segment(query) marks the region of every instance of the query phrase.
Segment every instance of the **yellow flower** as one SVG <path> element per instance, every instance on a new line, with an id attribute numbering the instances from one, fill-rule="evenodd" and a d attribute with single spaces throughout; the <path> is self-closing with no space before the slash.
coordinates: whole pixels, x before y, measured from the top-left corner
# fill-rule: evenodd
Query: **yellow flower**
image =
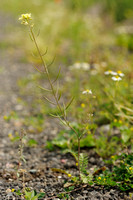
<path id="1" fill-rule="evenodd" d="M 114 122 L 117 122 L 117 119 L 114 119 Z"/>
<path id="2" fill-rule="evenodd" d="M 21 14 L 21 18 L 20 16 L 19 20 L 32 20 L 31 15 L 31 13 L 26 13 L 28 14 Z"/>
<path id="3" fill-rule="evenodd" d="M 107 179 L 104 178 L 103 180 L 105 181 Z"/>
<path id="4" fill-rule="evenodd" d="M 98 177 L 99 180 L 101 180 L 101 177 Z"/>
<path id="5" fill-rule="evenodd" d="M 131 127 L 130 130 L 133 131 L 133 127 Z"/>
<path id="6" fill-rule="evenodd" d="M 88 134 L 91 134 L 91 131 L 87 131 Z"/>
<path id="7" fill-rule="evenodd" d="M 13 137 L 12 133 L 9 133 L 8 136 L 12 141 Z"/>
<path id="8" fill-rule="evenodd" d="M 8 116 L 5 115 L 3 118 L 4 120 L 8 120 Z"/>
<path id="9" fill-rule="evenodd" d="M 119 120 L 119 123 L 122 124 L 122 120 Z"/>
<path id="10" fill-rule="evenodd" d="M 111 156 L 112 159 L 116 158 L 114 157 L 116 156 Z"/>
<path id="11" fill-rule="evenodd" d="M 78 163 L 76 163 L 76 166 L 78 166 Z"/>
<path id="12" fill-rule="evenodd" d="M 129 167 L 129 170 L 133 170 L 133 167 Z"/>
<path id="13" fill-rule="evenodd" d="M 68 177 L 71 177 L 71 174 L 68 174 Z"/>
<path id="14" fill-rule="evenodd" d="M 81 105 L 82 108 L 85 108 L 85 104 L 83 102 Z"/>
<path id="15" fill-rule="evenodd" d="M 15 190 L 16 189 L 12 189 L 11 192 L 14 192 Z"/>
<path id="16" fill-rule="evenodd" d="M 87 131 L 89 128 L 88 124 L 85 128 Z"/>
<path id="17" fill-rule="evenodd" d="M 30 20 L 32 20 L 31 13 L 27 13 L 25 14 L 21 14 L 21 18 L 20 16 L 19 19 L 21 22 L 21 24 L 28 25 Z"/>

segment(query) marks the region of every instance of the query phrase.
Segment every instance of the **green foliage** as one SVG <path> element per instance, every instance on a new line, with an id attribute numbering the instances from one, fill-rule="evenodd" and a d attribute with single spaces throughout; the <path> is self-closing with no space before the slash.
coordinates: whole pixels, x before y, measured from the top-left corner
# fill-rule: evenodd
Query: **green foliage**
<path id="1" fill-rule="evenodd" d="M 24 190 L 24 195 L 20 190 L 16 191 L 16 194 L 19 196 L 24 196 L 26 200 L 37 200 L 42 199 L 45 195 L 45 193 L 39 192 L 41 193 L 37 193 L 36 190 L 29 191 L 27 188 Z"/>
<path id="2" fill-rule="evenodd" d="M 105 170 L 100 176 L 96 177 L 96 183 L 101 184 L 99 185 L 104 185 L 108 187 L 112 187 L 117 186 L 120 190 L 125 191 L 133 189 L 133 154 L 126 154 L 124 153 L 119 156 L 112 156 L 112 162 L 113 166 L 111 171 L 109 170 Z"/>
<path id="3" fill-rule="evenodd" d="M 77 10 L 75 11 L 79 10 L 83 11 L 89 8 L 91 4 L 92 5 L 96 0 L 85 1 L 79 0 L 69 0 L 67 1 L 63 1 L 65 2 L 67 6 L 70 6 L 68 7 L 72 9 L 73 10 Z"/>
<path id="4" fill-rule="evenodd" d="M 121 136 L 121 140 L 123 144 L 127 146 L 127 147 L 130 146 L 132 147 L 133 133 L 132 125 L 128 124 L 128 120 L 123 121 L 115 119 L 110 125 L 111 128 L 117 127 L 117 128 L 120 132 Z"/>
<path id="5" fill-rule="evenodd" d="M 123 34 L 121 34 L 117 35 L 116 39 L 116 43 L 117 45 L 126 49 L 127 47 L 128 50 L 133 51 L 133 35 L 131 35 L 127 33 Z"/>
<path id="6" fill-rule="evenodd" d="M 41 114 L 37 114 L 36 116 L 31 116 L 25 117 L 24 123 L 25 125 L 26 126 L 28 127 L 31 126 L 34 128 L 30 131 L 33 132 L 31 131 L 35 132 L 33 131 L 41 132 L 43 129 L 44 119 L 43 114 L 39 113 Z"/>
<path id="7" fill-rule="evenodd" d="M 48 150 L 53 151 L 55 149 L 54 146 L 51 141 L 47 141 L 46 144 L 45 148 L 50 149 Z"/>
<path id="8" fill-rule="evenodd" d="M 11 119 L 15 119 L 15 120 L 19 119 L 19 117 L 17 113 L 18 112 L 12 111 L 11 111 L 9 115 L 6 115 L 3 117 L 5 121 L 9 122 Z"/>
<path id="9" fill-rule="evenodd" d="M 63 193 L 61 193 L 57 195 L 60 199 L 66 200 L 69 199 L 69 194 Z"/>
<path id="10" fill-rule="evenodd" d="M 80 170 L 82 174 L 86 174 L 87 173 L 88 163 L 88 156 L 86 154 L 80 153 L 79 160 Z"/>
<path id="11" fill-rule="evenodd" d="M 71 187 L 64 188 L 65 192 L 63 192 L 57 195 L 59 198 L 64 200 L 71 199 L 70 195 L 71 191 L 73 191 L 75 188 L 75 186 L 69 186 Z"/>
<path id="12" fill-rule="evenodd" d="M 66 153 L 70 153 L 75 159 L 77 163 L 78 161 L 78 153 L 71 149 L 66 149 L 62 152 Z"/>
<path id="13" fill-rule="evenodd" d="M 28 146 L 31 147 L 36 147 L 38 143 L 35 139 L 29 139 L 27 143 Z"/>
<path id="14" fill-rule="evenodd" d="M 79 159 L 80 173 L 81 181 L 84 183 L 90 184 L 90 186 L 93 182 L 92 181 L 93 176 L 89 174 L 87 170 L 88 168 L 88 155 L 84 154 L 85 153 L 80 153 Z"/>
<path id="15" fill-rule="evenodd" d="M 96 146 L 95 150 L 97 153 L 99 155 L 104 158 L 107 158 L 114 154 L 115 152 L 119 152 L 121 148 L 120 144 L 119 146 L 120 140 L 121 139 L 115 136 L 112 136 L 110 140 L 109 138 L 105 136 L 101 136 L 95 140 L 95 144 Z"/>
<path id="16" fill-rule="evenodd" d="M 73 130 L 62 130 L 51 142 L 52 144 L 57 146 L 61 148 L 62 149 L 71 148 L 76 149 L 78 147 L 78 143 L 76 139 L 76 137 Z M 85 147 L 94 147 L 95 145 L 95 143 L 93 135 L 92 136 L 91 132 L 87 133 L 85 133 L 89 131 L 88 130 L 94 129 L 95 131 L 95 127 L 94 123 L 93 125 L 87 125 L 87 129 L 85 131 L 84 125 L 75 123 L 72 123 L 72 125 L 75 129 L 77 132 L 79 137 L 81 137 L 80 143 L 80 147 L 84 148 Z"/>
<path id="17" fill-rule="evenodd" d="M 116 21 L 121 21 L 129 17 L 133 16 L 133 11 L 132 13 L 133 5 L 131 0 L 122 1 L 120 0 L 115 1 L 117 0 L 110 0 L 112 1 L 106 0 L 104 0 L 107 11 L 111 12 L 109 11 L 111 11 Z"/>
<path id="18" fill-rule="evenodd" d="M 82 153 L 80 148 L 89 147 L 95 147 L 96 152 L 103 158 L 108 158 L 116 152 L 121 151 L 123 146 L 130 148 L 133 139 L 131 126 L 133 117 L 131 88 L 132 80 L 128 81 L 129 74 L 131 71 L 129 65 L 127 70 L 123 67 L 128 65 L 126 60 L 133 60 L 129 57 L 124 60 L 126 54 L 117 50 L 113 51 L 109 49 L 115 49 L 115 36 L 109 33 L 106 27 L 100 18 L 97 19 L 97 15 L 89 21 L 88 16 L 90 1 L 73 0 L 64 2 L 55 5 L 55 2 L 49 3 L 47 2 L 44 8 L 41 0 L 40 2 L 43 12 L 40 10 L 42 33 L 41 39 L 36 39 L 36 31 L 33 25 L 26 16 L 21 16 L 22 23 L 29 26 L 30 36 L 36 47 L 33 53 L 38 58 L 28 58 L 40 66 L 33 66 L 42 75 L 34 75 L 19 82 L 22 92 L 30 85 L 31 93 L 35 81 L 39 82 L 41 91 L 43 92 L 44 98 L 47 102 L 46 107 L 41 110 L 41 105 L 38 113 L 33 116 L 25 117 L 24 123 L 27 127 L 32 126 L 35 131 L 41 132 L 43 128 L 44 112 L 54 117 L 58 118 L 67 129 L 60 132 L 52 142 L 47 142 L 46 148 L 53 150 L 55 145 L 72 154 L 77 162 L 76 165 L 79 171 L 79 177 L 74 177 L 66 172 L 65 170 L 55 169 L 53 171 L 66 174 L 74 183 L 85 183 L 92 184 L 93 177 L 87 172 L 88 164 L 88 157 Z M 126 173 L 125 166 L 120 166 L 117 162 L 112 171 L 106 170 L 102 176 L 96 178 L 97 183 L 109 186 L 116 186 L 127 189 L 123 183 L 119 184 L 118 178 L 114 179 L 114 174 Z M 81 61 L 86 63 L 88 67 L 84 72 L 82 65 L 78 65 L 78 69 L 74 69 L 73 72 L 68 69 L 63 78 L 68 83 L 66 87 L 57 83 L 60 73 L 55 70 L 57 63 L 64 63 L 68 67 L 75 62 L 77 58 Z M 114 8 L 115 16 L 117 20 L 123 20 L 127 9 L 129 5 L 129 1 L 122 4 L 121 14 L 117 9 L 118 3 L 113 0 L 112 3 L 105 1 L 103 2 L 107 10 Z M 113 82 L 112 77 L 108 78 L 102 74 L 109 68 L 116 68 L 115 72 L 122 66 L 125 71 L 120 84 L 117 80 Z M 98 125 L 107 124 L 111 123 L 109 132 L 98 135 L 96 131 Z M 52 52 L 56 52 L 60 58 L 55 64 L 55 68 L 50 69 L 49 62 L 54 53 Z M 53 47 L 47 58 L 43 54 L 43 46 L 42 39 L 45 36 L 44 44 Z M 113 118 L 122 118 L 128 123 L 121 126 L 119 122 L 112 124 Z M 83 90 L 90 87 L 94 92 L 91 99 L 88 95 L 84 95 Z M 123 43 L 126 50 L 128 49 L 132 42 L 125 40 Z M 120 136 L 111 135 L 116 127 L 120 132 Z M 47 80 L 46 89 L 42 85 L 42 77 Z M 30 140 L 28 145 L 32 146 L 36 145 L 36 140 Z M 59 198 L 69 198 L 68 194 L 61 193 Z M 128 175 L 120 181 L 125 181 L 130 182 Z M 101 64 L 103 60 L 107 61 L 106 66 Z M 71 123 L 72 118 L 76 118 L 76 123 Z M 35 196 L 34 192 L 31 192 L 27 195 Z M 38 105 L 35 101 L 34 108 L 37 109 Z M 101 30 L 105 30 L 106 34 L 101 34 Z M 68 107 L 73 103 L 72 110 Z M 131 182 L 127 187 L 132 187 Z M 128 171 L 132 169 L 129 165 Z M 63 95 L 66 97 L 64 102 Z M 31 48 L 30 44 L 27 49 Z M 68 7 L 64 7 L 67 3 Z M 47 20 L 43 15 L 47 16 Z M 7 117 L 7 121 L 11 119 Z M 55 106 L 54 111 L 52 106 Z M 104 53 L 104 47 L 106 50 Z M 73 97 L 75 94 L 75 100 Z"/>

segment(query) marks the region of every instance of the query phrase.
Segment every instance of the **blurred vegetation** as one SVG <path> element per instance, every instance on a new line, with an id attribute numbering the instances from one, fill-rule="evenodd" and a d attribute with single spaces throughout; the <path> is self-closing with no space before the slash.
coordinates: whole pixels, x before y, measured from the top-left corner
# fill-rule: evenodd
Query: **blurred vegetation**
<path id="1" fill-rule="evenodd" d="M 126 32 L 123 34 L 118 34 L 118 36 L 115 32 L 111 35 L 107 33 L 112 29 L 112 20 L 121 21 L 127 19 L 131 19 L 133 16 L 132 9 L 133 5 L 130 0 L 125 1 L 105 0 L 101 1 L 97 0 L 86 1 L 78 0 L 36 0 L 23 1 L 13 0 L 6 0 L 1 2 L 0 9 L 14 15 L 16 20 L 21 13 L 31 13 L 34 17 L 35 22 L 36 26 L 36 35 L 40 29 L 39 41 L 41 48 L 45 51 L 46 47 L 48 47 L 48 52 L 47 57 L 48 61 L 52 60 L 56 54 L 56 61 L 63 62 L 61 63 L 69 64 L 76 61 L 90 61 L 90 58 L 94 60 L 98 57 L 105 57 L 102 51 L 103 45 L 107 52 L 114 43 L 119 46 L 128 47 L 131 51 L 133 48 L 132 39 L 133 37 L 131 33 Z M 31 44 L 27 38 L 21 36 L 22 42 L 25 46 L 28 51 L 32 48 Z M 29 60 L 36 62 L 34 58 L 29 56 Z M 97 53 L 100 54 L 101 51 L 101 55 L 98 56 Z M 109 17 L 112 16 L 112 19 Z"/>
<path id="2" fill-rule="evenodd" d="M 21 13 L 32 13 L 35 25 L 36 36 L 40 33 L 37 39 L 41 49 L 44 53 L 48 49 L 46 56 L 46 62 L 49 64 L 56 55 L 56 58 L 50 70 L 53 79 L 58 72 L 58 65 L 62 68 L 60 79 L 61 84 L 59 89 L 63 94 L 67 102 L 71 96 L 76 96 L 69 112 L 71 120 L 76 119 L 76 125 L 80 125 L 84 124 L 88 127 L 88 113 L 93 113 L 94 117 L 90 124 L 91 125 L 99 126 L 111 124 L 107 134 L 106 138 L 102 130 L 99 134 L 99 137 L 94 139 L 89 134 L 82 142 L 82 147 L 95 147 L 97 152 L 101 156 L 105 157 L 115 153 L 116 146 L 119 151 L 125 146 L 131 147 L 132 139 L 132 125 L 133 113 L 132 109 L 133 99 L 133 58 L 132 54 L 133 48 L 133 28 L 132 24 L 133 16 L 133 4 L 131 0 L 122 1 L 120 0 L 92 0 L 31 0 L 27 1 L 13 0 L 3 0 L 0 5 L 0 10 L 7 13 L 15 18 L 16 22 Z M 25 30 L 18 25 L 17 27 L 10 27 L 10 31 L 13 39 L 13 46 L 19 44 L 20 49 L 24 49 L 24 54 L 20 61 L 24 63 L 29 62 L 41 68 L 41 61 L 36 57 L 37 53 L 33 44 L 26 35 Z M 44 114 L 53 113 L 57 111 L 52 107 L 39 100 L 35 96 L 35 100 L 31 102 L 31 106 L 35 109 L 35 117 L 27 119 L 25 125 L 30 125 L 40 133 L 42 130 L 41 125 L 43 124 Z M 33 74 L 24 78 L 18 82 L 22 96 L 32 93 L 36 83 L 41 85 L 45 84 L 45 76 L 37 75 L 33 71 Z M 116 71 L 121 70 L 125 75 L 119 85 L 112 81 L 110 76 L 104 76 L 104 72 L 110 69 Z M 63 132 L 52 142 L 63 148 L 67 147 L 68 137 L 65 137 Z M 82 91 L 86 89 L 92 89 L 95 98 L 90 99 L 82 95 Z M 120 141 L 110 135 L 112 130 L 118 128 Z M 6 48 L 11 45 L 9 41 L 0 43 L 2 49 Z M 122 125 L 113 124 L 115 120 L 122 120 Z M 39 96 L 41 93 L 40 88 L 33 91 Z M 89 66 L 87 70 L 81 66 L 83 63 Z M 74 68 L 78 62 L 79 69 Z M 72 144 L 76 144 L 72 137 Z M 117 145 L 121 143 L 121 148 Z M 93 131 L 94 127 L 89 129 Z M 108 146 L 109 151 L 106 152 Z M 109 147 L 108 144 L 113 145 Z M 124 136 L 128 134 L 128 137 Z"/>

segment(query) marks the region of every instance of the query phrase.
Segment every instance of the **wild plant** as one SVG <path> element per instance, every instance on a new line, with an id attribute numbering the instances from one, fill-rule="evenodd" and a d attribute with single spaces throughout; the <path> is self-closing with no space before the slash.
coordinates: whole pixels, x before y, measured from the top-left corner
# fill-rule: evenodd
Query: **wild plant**
<path id="1" fill-rule="evenodd" d="M 26 187 L 25 182 L 25 175 L 27 172 L 25 165 L 26 165 L 26 161 L 25 157 L 23 153 L 24 145 L 25 142 L 24 142 L 26 135 L 25 131 L 23 130 L 21 130 L 19 138 L 20 145 L 19 143 L 19 152 L 18 150 L 19 158 L 17 170 L 17 176 L 19 181 L 20 174 L 22 177 L 22 192 L 21 190 L 15 191 L 16 195 L 21 196 L 21 199 L 31 200 L 35 200 L 40 199 L 45 196 L 45 193 L 39 192 L 41 193 L 37 193 L 36 190 L 32 190 L 32 191 L 28 188 Z"/>
<path id="2" fill-rule="evenodd" d="M 49 103 L 55 106 L 57 110 L 56 114 L 50 114 L 52 117 L 57 118 L 66 126 L 73 131 L 77 139 L 78 147 L 78 152 L 73 154 L 76 160 L 77 165 L 78 167 L 79 175 L 79 179 L 80 181 L 83 180 L 83 176 L 86 171 L 85 170 L 87 166 L 88 160 L 87 156 L 83 155 L 80 150 L 80 142 L 85 133 L 85 131 L 81 132 L 78 132 L 73 125 L 68 119 L 67 112 L 68 109 L 72 103 L 74 99 L 73 96 L 68 103 L 64 103 L 64 101 L 62 97 L 62 95 L 59 91 L 59 86 L 57 82 L 59 77 L 60 73 L 60 69 L 59 71 L 54 81 L 53 79 L 52 81 L 51 76 L 49 69 L 49 67 L 53 62 L 49 65 L 47 65 L 45 60 L 44 57 L 46 55 L 47 51 L 44 53 L 42 53 L 40 49 L 37 41 L 36 36 L 34 32 L 34 25 L 32 22 L 32 18 L 31 14 L 22 14 L 20 18 L 18 19 L 22 22 L 20 23 L 23 24 L 27 26 L 29 30 L 30 37 L 34 44 L 38 53 L 39 57 L 40 60 L 43 66 L 43 70 L 42 71 L 40 70 L 36 67 L 35 68 L 39 73 L 44 74 L 45 74 L 49 83 L 49 88 L 45 88 L 41 86 L 39 86 L 41 90 L 50 94 L 54 100 L 49 99 L 45 94 L 44 99 Z M 92 94 L 91 90 L 86 90 L 82 93 L 85 94 Z M 57 83 L 57 88 L 55 85 Z"/>
<path id="3" fill-rule="evenodd" d="M 115 117 L 110 125 L 110 128 L 116 127 L 119 128 L 119 129 L 121 133 L 121 138 L 125 148 L 126 147 L 127 147 L 129 141 L 130 141 L 132 145 L 132 138 L 133 140 L 132 133 L 132 125 L 133 117 L 132 100 L 132 94 L 130 90 L 130 86 L 131 85 L 126 84 L 129 89 L 126 90 L 123 86 L 124 86 L 121 82 L 125 75 L 124 73 L 120 71 L 120 70 L 116 72 L 111 70 L 109 70 L 105 72 L 105 75 L 112 75 L 112 77 L 111 79 L 115 82 L 114 86 L 113 93 L 111 93 L 111 90 L 106 92 L 107 95 L 112 102 L 115 110 Z"/>
<path id="4" fill-rule="evenodd" d="M 21 173 L 22 175 L 22 180 L 23 188 L 23 192 L 25 189 L 25 177 L 26 169 L 24 168 L 23 170 L 22 166 L 21 168 L 22 164 L 26 164 L 25 155 L 24 157 L 23 151 L 24 145 L 24 141 L 26 134 L 24 131 L 25 130 L 21 130 L 19 137 L 19 143 L 20 141 L 18 153 L 19 157 L 18 165 L 17 172 L 17 176 L 19 179 Z"/>

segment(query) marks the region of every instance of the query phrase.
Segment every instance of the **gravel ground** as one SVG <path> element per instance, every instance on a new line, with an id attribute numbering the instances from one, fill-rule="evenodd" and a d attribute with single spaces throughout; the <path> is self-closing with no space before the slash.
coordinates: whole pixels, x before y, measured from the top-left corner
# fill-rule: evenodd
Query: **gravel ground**
<path id="1" fill-rule="evenodd" d="M 29 112 L 23 105 L 19 104 L 17 100 L 20 96 L 19 89 L 17 85 L 17 81 L 21 78 L 27 76 L 30 72 L 34 72 L 31 65 L 20 62 L 20 59 L 23 54 L 22 49 L 16 48 L 12 49 L 8 48 L 0 48 L 0 116 L 1 114 L 0 123 L 0 136 L 1 140 L 0 145 L 0 200 L 13 199 L 17 200 L 22 198 L 15 196 L 15 193 L 11 193 L 7 194 L 6 190 L 14 188 L 15 190 L 22 189 L 22 176 L 17 181 L 16 171 L 15 169 L 18 165 L 18 144 L 11 142 L 8 136 L 9 133 L 13 133 L 20 130 L 23 126 L 21 122 L 12 120 L 7 123 L 3 118 L 3 117 L 8 115 L 11 111 L 15 111 L 20 114 Z M 27 162 L 25 167 L 27 171 L 25 178 L 25 185 L 38 191 L 43 191 L 47 194 L 44 199 L 59 199 L 57 196 L 59 193 L 64 192 L 63 186 L 64 182 L 68 178 L 66 176 L 51 172 L 51 168 L 67 169 L 70 173 L 75 174 L 77 173 L 74 160 L 69 154 L 65 155 L 61 153 L 58 149 L 52 152 L 44 148 L 45 144 L 48 139 L 53 138 L 57 134 L 61 127 L 60 127 L 55 119 L 53 120 L 47 117 L 45 120 L 45 130 L 38 134 L 31 135 L 28 137 L 34 138 L 38 143 L 37 148 L 24 147 L 24 154 Z M 69 194 L 69 199 L 80 200 L 115 200 L 130 199 L 127 194 L 120 191 L 116 189 L 110 189 L 108 190 L 103 187 L 96 186 L 92 187 L 86 185 L 82 186 L 78 186 L 74 191 Z M 10 16 L 0 13 L 0 25 L 1 29 L 0 36 L 0 42 L 6 41 L 6 38 L 10 38 L 13 33 L 8 33 L 7 28 L 9 25 L 15 28 L 17 27 L 15 20 Z M 88 151 L 89 159 L 89 167 L 95 167 L 93 166 L 103 167 L 103 161 L 97 157 L 93 150 Z M 27 97 L 32 101 L 34 94 Z"/>

